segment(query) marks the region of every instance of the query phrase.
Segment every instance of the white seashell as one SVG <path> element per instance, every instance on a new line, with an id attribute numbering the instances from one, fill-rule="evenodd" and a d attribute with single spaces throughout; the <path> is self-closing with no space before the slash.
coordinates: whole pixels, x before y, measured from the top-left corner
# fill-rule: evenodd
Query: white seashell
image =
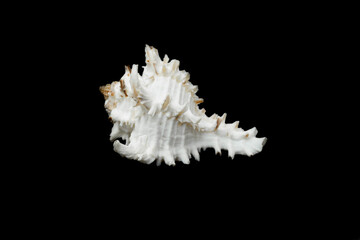
<path id="1" fill-rule="evenodd" d="M 138 72 L 138 64 L 131 67 L 125 66 L 125 73 L 120 80 L 99 88 L 105 97 L 105 108 L 114 124 L 109 139 L 114 142 L 114 151 L 125 157 L 149 164 L 155 161 L 159 166 L 163 160 L 168 165 L 175 165 L 176 159 L 188 165 L 191 155 L 199 161 L 199 149 L 214 148 L 217 153 L 221 153 L 221 149 L 227 150 L 229 157 L 233 158 L 236 153 L 250 156 L 261 151 L 267 138 L 256 138 L 257 131 L 255 127 L 246 131 L 238 127 L 239 121 L 229 124 L 225 124 L 226 114 L 220 117 L 215 114 L 210 117 L 206 116 L 204 108 L 200 110 L 198 106 L 203 100 L 196 95 L 197 87 L 189 82 L 190 76 L 188 72 L 179 70 L 179 60 L 170 60 L 166 54 L 164 60 L 160 59 L 157 49 L 146 45 L 145 49 L 146 57 L 146 64 L 142 76 Z M 121 144 L 118 138 L 126 140 L 126 144 Z"/>

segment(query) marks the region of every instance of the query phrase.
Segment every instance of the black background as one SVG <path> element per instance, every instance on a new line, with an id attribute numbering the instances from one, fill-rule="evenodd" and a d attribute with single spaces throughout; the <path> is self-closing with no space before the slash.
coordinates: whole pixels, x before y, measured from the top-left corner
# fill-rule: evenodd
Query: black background
<path id="1" fill-rule="evenodd" d="M 257 28 L 242 25 L 236 26 L 233 22 L 230 28 L 226 24 L 232 23 L 230 21 L 205 23 L 187 22 L 161 25 L 157 28 L 144 29 L 126 24 L 119 29 L 109 29 L 103 26 L 89 30 L 87 38 L 78 43 L 81 50 L 82 59 L 87 59 L 84 67 L 84 74 L 77 81 L 83 83 L 81 92 L 86 90 L 86 108 L 87 120 L 79 121 L 78 127 L 85 127 L 82 137 L 76 137 L 76 143 L 84 147 L 79 159 L 79 165 L 97 173 L 94 177 L 99 181 L 105 183 L 121 182 L 147 184 L 152 188 L 158 185 L 168 189 L 173 184 L 189 191 L 199 189 L 211 189 L 214 184 L 221 189 L 234 188 L 244 181 L 266 187 L 262 184 L 276 185 L 284 178 L 293 175 L 295 170 L 294 155 L 288 155 L 292 160 L 285 159 L 289 151 L 280 142 L 280 138 L 289 138 L 285 146 L 290 146 L 291 137 L 283 129 L 294 116 L 280 113 L 291 106 L 284 100 L 291 94 L 281 87 L 292 74 L 295 79 L 299 77 L 299 73 L 294 73 L 289 69 L 294 69 L 294 64 L 291 59 L 291 48 L 295 48 L 295 43 L 287 40 L 295 37 L 291 33 L 283 35 L 288 26 L 275 27 L 273 22 Z M 145 59 L 144 50 L 145 44 L 157 47 L 162 58 L 166 54 L 172 59 L 180 59 L 180 69 L 184 69 L 191 74 L 191 82 L 199 87 L 198 96 L 206 100 L 202 105 L 210 116 L 213 112 L 221 115 L 226 112 L 228 123 L 240 120 L 240 127 L 247 129 L 257 126 L 259 137 L 267 137 L 268 141 L 263 152 L 252 157 L 238 156 L 233 160 L 227 157 L 227 152 L 223 151 L 221 156 L 216 156 L 212 148 L 202 152 L 200 163 L 193 159 L 188 166 L 178 163 L 176 167 L 145 165 L 138 162 L 123 158 L 113 151 L 109 136 L 112 126 L 103 107 L 104 101 L 99 91 L 99 86 L 119 80 L 124 73 L 124 66 L 135 64 L 144 65 Z M 283 171 L 284 164 L 289 166 L 289 171 Z"/>
<path id="2" fill-rule="evenodd" d="M 314 230 L 322 236 L 327 233 L 340 235 L 343 239 L 356 236 L 358 213 L 356 166 L 352 158 L 338 158 L 334 161 L 323 155 L 312 141 L 318 139 L 313 130 L 315 126 L 307 128 L 306 122 L 315 121 L 310 112 L 324 110 L 320 108 L 309 110 L 307 100 L 323 79 L 319 78 L 328 43 L 324 35 L 330 22 L 311 7 L 305 11 L 293 6 L 254 6 L 208 5 L 200 7 L 179 4 L 164 10 L 153 2 L 140 11 L 123 5 L 114 12 L 106 10 L 94 11 L 86 5 L 59 16 L 58 20 L 43 30 L 47 34 L 49 55 L 59 56 L 59 66 L 48 76 L 62 76 L 54 87 L 60 90 L 61 101 L 53 100 L 62 112 L 46 112 L 63 120 L 57 129 L 59 144 L 49 141 L 48 154 L 45 160 L 32 163 L 31 168 L 37 168 L 32 177 L 39 180 L 32 187 L 47 196 L 41 202 L 53 202 L 61 215 L 66 215 L 69 222 L 72 218 L 105 219 L 113 224 L 124 221 L 141 229 L 155 222 L 159 229 L 174 227 L 175 234 L 181 234 L 181 228 L 197 228 L 197 223 L 204 223 L 205 227 L 198 230 L 212 234 L 243 236 L 247 235 L 281 237 L 308 236 Z M 241 121 L 239 127 L 246 130 L 255 126 L 258 130 L 258 137 L 267 137 L 268 141 L 261 152 L 251 157 L 236 155 L 232 161 L 224 150 L 220 157 L 211 149 L 200 152 L 200 163 L 193 159 L 188 166 L 178 162 L 176 167 L 148 165 L 124 158 L 113 151 L 109 136 L 112 127 L 104 108 L 104 99 L 99 90 L 100 86 L 119 80 L 124 73 L 124 65 L 137 64 L 144 67 L 145 57 L 145 43 L 158 49 L 161 57 L 165 55 L 180 61 L 180 69 L 188 71 L 191 75 L 190 82 L 200 87 L 197 95 L 205 100 L 200 106 L 205 107 L 207 115 L 227 113 L 227 122 Z"/>

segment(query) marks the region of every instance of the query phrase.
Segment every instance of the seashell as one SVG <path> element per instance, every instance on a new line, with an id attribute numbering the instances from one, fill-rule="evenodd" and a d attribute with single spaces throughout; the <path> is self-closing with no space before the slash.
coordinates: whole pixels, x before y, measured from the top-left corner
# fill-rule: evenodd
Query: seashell
<path id="1" fill-rule="evenodd" d="M 180 62 L 176 60 L 170 60 L 166 54 L 163 60 L 159 57 L 158 50 L 153 47 L 146 45 L 145 49 L 146 57 L 146 65 L 141 76 L 138 72 L 138 64 L 131 67 L 125 66 L 125 73 L 120 80 L 99 88 L 105 99 L 105 107 L 110 119 L 114 124 L 110 135 L 110 141 L 114 141 L 113 146 L 115 151 L 124 157 L 149 164 L 155 161 L 159 166 L 163 160 L 168 165 L 175 165 L 175 161 L 180 161 L 187 165 L 192 155 L 196 160 L 200 160 L 199 149 L 214 148 L 216 153 L 221 153 L 221 149 L 227 150 L 229 157 L 234 158 L 235 153 L 250 156 L 261 151 L 267 138 L 256 138 L 257 131 L 255 127 L 246 131 L 238 127 L 239 121 L 229 124 L 225 123 L 226 113 L 221 116 L 214 114 L 209 118 L 205 113 L 205 109 L 199 109 L 198 105 L 204 101 L 196 95 L 198 88 L 189 81 L 190 77 L 189 73 L 179 69 Z M 125 144 L 120 143 L 119 138 L 126 140 Z"/>

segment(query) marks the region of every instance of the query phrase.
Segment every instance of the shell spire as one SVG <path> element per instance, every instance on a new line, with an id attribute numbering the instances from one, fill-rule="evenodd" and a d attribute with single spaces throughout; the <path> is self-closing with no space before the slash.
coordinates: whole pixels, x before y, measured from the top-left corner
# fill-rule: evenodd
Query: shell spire
<path id="1" fill-rule="evenodd" d="M 214 148 L 216 153 L 221 153 L 221 149 L 227 150 L 229 157 L 234 158 L 235 154 L 239 154 L 251 156 L 261 151 L 267 138 L 256 138 L 257 131 L 255 127 L 246 131 L 238 127 L 239 121 L 229 124 L 225 123 L 227 114 L 225 112 L 221 117 L 215 113 L 209 118 L 205 113 L 205 109 L 199 109 L 199 106 L 204 100 L 196 95 L 198 87 L 190 82 L 190 74 L 184 70 L 179 69 L 180 64 L 179 60 L 170 60 L 166 54 L 162 61 L 156 48 L 145 45 L 145 66 L 142 75 L 138 74 L 138 65 L 126 66 L 124 75 L 119 80 L 99 88 L 105 99 L 105 107 L 114 125 L 110 135 L 110 140 L 114 142 L 114 150 L 122 156 L 149 164 L 156 161 L 158 165 L 164 162 L 168 165 L 175 165 L 176 160 L 188 164 L 192 155 L 196 160 L 200 160 L 199 149 Z M 119 138 L 126 140 L 126 144 L 120 143 Z"/>

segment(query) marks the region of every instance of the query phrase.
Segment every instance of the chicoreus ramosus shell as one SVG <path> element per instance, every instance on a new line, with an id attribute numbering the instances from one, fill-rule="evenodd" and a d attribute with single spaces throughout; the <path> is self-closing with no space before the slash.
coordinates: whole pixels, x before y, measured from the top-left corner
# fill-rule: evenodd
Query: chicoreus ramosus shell
<path id="1" fill-rule="evenodd" d="M 229 157 L 234 158 L 235 153 L 250 156 L 261 151 L 267 138 L 256 138 L 257 130 L 253 128 L 246 131 L 238 127 L 239 121 L 230 124 L 225 123 L 226 113 L 221 116 L 214 114 L 209 118 L 205 113 L 205 109 L 199 109 L 198 105 L 204 101 L 196 95 L 198 88 L 189 81 L 190 77 L 189 73 L 183 70 L 179 70 L 179 60 L 170 60 L 166 54 L 162 61 L 156 48 L 146 45 L 145 49 L 146 57 L 146 65 L 141 76 L 138 72 L 138 64 L 131 67 L 125 66 L 125 73 L 120 80 L 99 88 L 105 99 L 105 108 L 109 115 L 109 119 L 114 123 L 110 136 L 115 151 L 124 157 L 149 164 L 155 161 L 159 166 L 163 160 L 168 165 L 175 165 L 175 161 L 180 161 L 187 165 L 192 155 L 196 160 L 200 160 L 199 149 L 214 148 L 217 153 L 221 153 L 221 149 L 227 150 Z M 119 138 L 126 140 L 125 144 L 120 143 Z"/>

